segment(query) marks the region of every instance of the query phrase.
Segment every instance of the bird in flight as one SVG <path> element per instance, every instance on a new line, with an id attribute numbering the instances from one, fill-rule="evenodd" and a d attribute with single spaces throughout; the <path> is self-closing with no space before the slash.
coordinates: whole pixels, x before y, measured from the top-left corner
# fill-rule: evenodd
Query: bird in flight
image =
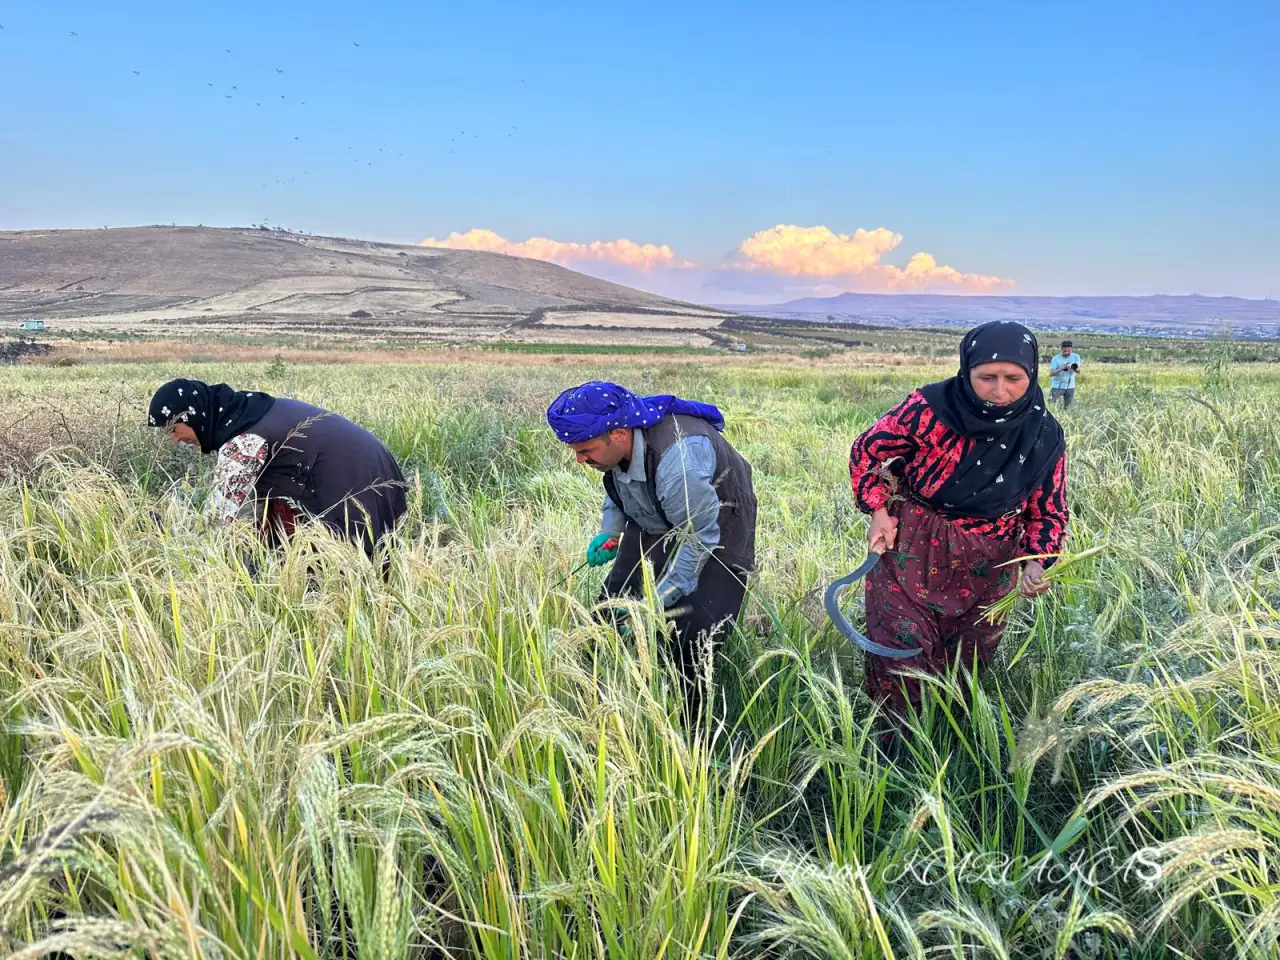
<path id="1" fill-rule="evenodd" d="M 132 72 L 136 75 L 140 75 L 140 71 L 136 70 L 135 70 Z"/>
<path id="2" fill-rule="evenodd" d="M 225 98 L 230 99 L 232 98 L 232 95 L 225 95 Z"/>
<path id="3" fill-rule="evenodd" d="M 71 30 L 73 31 L 69 31 L 70 36 L 73 37 L 77 37 L 78 35 L 77 31 Z"/>
<path id="4" fill-rule="evenodd" d="M 210 82 L 208 84 L 209 87 L 214 87 L 214 83 Z"/>
<path id="5" fill-rule="evenodd" d="M 280 68 L 276 68 L 277 75 L 278 74 L 282 74 L 284 71 Z"/>
<path id="6" fill-rule="evenodd" d="M 229 54 L 232 52 L 231 49 L 227 48 L 226 50 L 225 48 L 225 52 Z"/>
<path id="7" fill-rule="evenodd" d="M 353 42 L 353 44 L 355 47 L 359 47 L 361 45 L 357 42 Z"/>

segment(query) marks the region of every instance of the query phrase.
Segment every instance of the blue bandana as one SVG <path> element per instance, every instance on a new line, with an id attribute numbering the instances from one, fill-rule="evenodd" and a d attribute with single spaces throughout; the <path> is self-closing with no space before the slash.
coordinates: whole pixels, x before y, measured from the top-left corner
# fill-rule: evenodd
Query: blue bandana
<path id="1" fill-rule="evenodd" d="M 549 407 L 546 416 L 548 424 L 563 443 L 587 442 L 616 428 L 647 428 L 656 424 L 669 414 L 689 416 L 705 420 L 718 431 L 723 431 L 725 423 L 722 413 L 714 406 L 669 395 L 639 397 L 617 384 L 600 381 L 592 381 L 562 392 Z"/>

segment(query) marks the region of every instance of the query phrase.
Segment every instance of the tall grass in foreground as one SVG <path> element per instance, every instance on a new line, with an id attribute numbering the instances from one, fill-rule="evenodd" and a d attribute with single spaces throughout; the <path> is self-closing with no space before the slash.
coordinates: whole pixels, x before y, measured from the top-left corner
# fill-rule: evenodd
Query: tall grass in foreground
<path id="1" fill-rule="evenodd" d="M 824 622 L 819 590 L 860 558 L 865 527 L 846 489 L 844 460 L 851 437 L 923 376 L 825 369 L 702 370 L 674 363 L 635 371 L 631 381 L 722 401 L 734 441 L 754 463 L 762 501 L 761 564 L 742 627 L 715 668 L 724 725 L 685 726 L 651 611 L 641 608 L 639 639 L 622 641 L 590 619 L 599 574 L 562 578 L 577 562 L 599 501 L 598 485 L 572 467 L 539 423 L 543 402 L 563 385 L 555 370 L 290 369 L 269 385 L 260 370 L 205 371 L 327 404 L 375 428 L 404 460 L 417 488 L 388 584 L 353 550 L 313 534 L 270 557 L 242 531 L 208 531 L 196 512 L 203 481 L 179 481 L 184 463 L 125 429 L 106 451 L 64 452 L 0 484 L 0 952 L 15 956 L 304 957 L 1126 957 L 1280 955 L 1280 705 L 1276 606 L 1280 593 L 1280 457 L 1272 425 L 1280 411 L 1273 380 L 1244 381 L 1218 400 L 1180 387 L 1114 381 L 1069 417 L 1074 567 L 1048 599 L 1013 609 L 1001 664 L 978 685 L 962 674 L 942 684 L 892 759 L 877 748 L 876 718 L 860 693 L 860 662 Z M 60 388 L 72 398 L 112 389 L 141 393 L 162 375 L 146 368 L 94 374 L 79 368 Z"/>

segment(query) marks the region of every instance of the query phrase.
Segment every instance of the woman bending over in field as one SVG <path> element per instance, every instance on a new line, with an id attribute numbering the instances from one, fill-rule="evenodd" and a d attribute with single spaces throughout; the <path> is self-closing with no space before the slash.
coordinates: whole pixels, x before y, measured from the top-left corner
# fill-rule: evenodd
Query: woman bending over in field
<path id="1" fill-rule="evenodd" d="M 336 535 L 360 545 L 371 558 L 378 541 L 392 529 L 406 510 L 405 480 L 393 456 L 372 433 L 340 416 L 300 401 L 177 378 L 160 387 L 150 402 L 148 422 L 179 444 L 198 445 L 203 454 L 218 453 L 208 510 L 216 521 L 228 521 L 237 517 L 257 517 L 264 540 L 275 545 L 292 533 L 297 523 L 307 519 L 320 521 Z"/>
<path id="2" fill-rule="evenodd" d="M 995 652 L 1003 628 L 984 619 L 982 610 L 1012 588 L 1015 567 L 1000 566 L 1018 557 L 1058 553 L 1068 522 L 1064 436 L 1060 424 L 1049 414 L 1037 377 L 1039 353 L 1036 337 L 1018 322 L 982 324 L 963 337 L 958 375 L 914 392 L 858 438 L 851 448 L 850 474 L 859 509 L 872 515 L 868 535 L 869 550 L 886 554 L 867 577 L 865 587 L 868 636 L 879 643 L 897 649 L 921 648 L 920 654 L 900 660 L 867 655 L 867 691 L 899 713 L 908 702 L 920 706 L 920 680 L 897 675 L 905 669 L 941 673 L 957 658 L 968 665 L 986 663 Z M 1023 562 L 1018 587 L 1023 597 L 1036 597 L 1052 586 L 1042 576 L 1052 559 Z"/>

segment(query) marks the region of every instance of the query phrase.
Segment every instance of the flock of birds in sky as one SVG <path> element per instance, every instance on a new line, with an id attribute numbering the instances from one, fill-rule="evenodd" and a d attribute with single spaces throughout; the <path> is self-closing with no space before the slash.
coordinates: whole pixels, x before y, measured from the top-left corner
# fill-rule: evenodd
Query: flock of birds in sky
<path id="1" fill-rule="evenodd" d="M 260 93 L 251 99 L 236 85 L 231 85 L 228 92 L 223 88 L 222 96 L 227 100 L 235 100 L 239 98 L 246 103 L 253 103 L 256 110 L 263 107 L 264 99 Z M 468 140 L 475 141 L 480 139 L 480 134 L 473 131 L 469 138 L 465 130 L 460 130 L 449 139 L 450 154 L 455 154 Z M 387 152 L 387 143 L 378 146 L 378 154 L 383 154 L 383 157 L 356 155 L 351 157 L 352 163 L 357 166 L 362 164 L 367 168 L 374 167 L 375 161 L 390 158 Z M 297 175 L 284 179 L 275 179 L 274 184 L 278 186 L 285 186 L 297 180 Z M 507 139 L 514 138 L 518 129 L 514 124 L 506 134 Z M 75 30 L 68 30 L 68 39 L 77 38 L 81 35 Z M 217 91 L 219 85 L 212 81 L 207 81 L 207 88 Z M 277 77 L 284 75 L 286 71 L 277 65 L 274 69 Z M 143 77 L 143 70 L 132 69 L 132 74 L 137 77 Z M 288 103 L 288 94 L 278 93 L 279 100 Z M 352 154 L 356 154 L 356 145 L 349 145 L 346 150 Z M 307 107 L 307 100 L 295 100 L 301 108 Z M 361 43 L 352 40 L 352 48 L 361 48 Z M 230 56 L 233 52 L 232 48 L 224 48 L 224 53 Z M 292 135 L 292 141 L 301 142 L 300 136 Z M 397 157 L 404 158 L 404 151 L 396 151 Z M 0 24 L 0 32 L 5 30 L 4 24 Z M 304 170 L 302 176 L 308 176 L 310 172 Z M 263 183 L 261 188 L 266 189 L 269 184 Z M 268 96 L 273 98 L 278 94 L 274 92 Z"/>

